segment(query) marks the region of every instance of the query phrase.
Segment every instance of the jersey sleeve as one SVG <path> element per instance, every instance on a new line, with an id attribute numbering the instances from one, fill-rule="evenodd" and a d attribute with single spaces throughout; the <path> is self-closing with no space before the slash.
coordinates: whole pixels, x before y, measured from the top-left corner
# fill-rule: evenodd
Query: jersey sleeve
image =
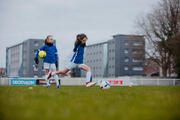
<path id="1" fill-rule="evenodd" d="M 44 46 L 43 46 L 37 50 L 36 54 L 36 58 L 38 58 L 39 51 L 44 50 L 45 50 L 46 46 L 45 44 Z"/>
<path id="2" fill-rule="evenodd" d="M 55 57 L 56 63 L 58 60 L 58 52 L 56 46 L 55 48 Z"/>

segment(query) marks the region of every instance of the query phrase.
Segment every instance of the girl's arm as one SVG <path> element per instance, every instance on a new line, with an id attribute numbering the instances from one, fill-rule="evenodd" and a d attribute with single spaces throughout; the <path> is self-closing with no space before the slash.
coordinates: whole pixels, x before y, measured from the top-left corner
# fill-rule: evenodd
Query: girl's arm
<path id="1" fill-rule="evenodd" d="M 41 50 L 45 50 L 46 45 L 43 46 L 37 50 L 36 54 L 36 58 L 38 58 L 38 55 Z"/>
<path id="2" fill-rule="evenodd" d="M 56 46 L 55 48 L 55 58 L 56 62 L 55 63 L 57 69 L 58 67 L 58 52 Z"/>
<path id="3" fill-rule="evenodd" d="M 38 49 L 36 53 L 36 58 L 35 56 L 34 60 L 37 65 L 39 62 L 38 57 L 39 51 L 44 50 L 45 50 L 45 45 L 43 46 L 39 49 Z"/>
<path id="4" fill-rule="evenodd" d="M 56 46 L 55 48 L 55 55 L 56 63 L 58 60 L 58 52 Z"/>

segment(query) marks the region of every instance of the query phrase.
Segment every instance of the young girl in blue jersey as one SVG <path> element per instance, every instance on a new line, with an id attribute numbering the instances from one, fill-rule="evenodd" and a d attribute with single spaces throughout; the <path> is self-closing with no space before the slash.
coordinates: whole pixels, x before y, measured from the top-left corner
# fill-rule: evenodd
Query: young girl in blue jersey
<path id="1" fill-rule="evenodd" d="M 58 59 L 57 50 L 56 46 L 53 45 L 53 37 L 52 35 L 48 35 L 46 39 L 45 40 L 45 45 L 43 46 L 37 51 L 35 59 L 34 59 L 36 64 L 40 63 L 39 62 L 38 57 L 39 51 L 43 50 L 44 51 L 46 52 L 46 56 L 43 60 L 45 72 L 46 78 L 47 78 L 49 72 L 52 71 L 50 72 L 55 72 L 56 70 L 56 68 L 58 64 Z M 58 76 L 56 75 L 54 75 L 54 78 L 56 81 L 57 88 L 61 88 L 60 87 L 58 79 Z M 51 88 L 50 87 L 49 79 L 46 79 L 47 84 L 47 88 Z"/>
<path id="2" fill-rule="evenodd" d="M 58 74 L 65 74 L 70 70 L 76 67 L 78 67 L 83 70 L 87 72 L 86 77 L 86 86 L 89 87 L 93 86 L 97 83 L 96 82 L 92 82 L 91 69 L 90 67 L 84 64 L 83 65 L 84 50 L 86 46 L 87 36 L 84 34 L 78 34 L 76 40 L 73 51 L 74 53 L 72 57 L 68 66 L 63 70 L 58 71 L 54 72 L 50 72 L 47 78 L 48 79 L 52 76 L 56 76 Z"/>

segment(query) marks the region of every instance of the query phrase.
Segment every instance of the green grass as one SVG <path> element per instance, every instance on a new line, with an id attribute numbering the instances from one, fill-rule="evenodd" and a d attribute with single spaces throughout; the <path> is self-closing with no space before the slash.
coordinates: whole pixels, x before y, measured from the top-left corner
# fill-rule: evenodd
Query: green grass
<path id="1" fill-rule="evenodd" d="M 36 86 L 29 90 L 29 86 L 0 86 L 0 119 L 3 120 L 53 120 L 106 120 L 110 119 L 115 120 L 174 120 L 180 120 L 180 86 L 160 87 L 156 86 L 144 87 L 131 87 L 133 88 L 125 87 L 112 87 L 108 90 L 102 90 L 98 87 L 86 88 L 83 86 L 64 86 L 60 89 L 56 89 L 53 85 L 49 90 L 43 86 Z"/>

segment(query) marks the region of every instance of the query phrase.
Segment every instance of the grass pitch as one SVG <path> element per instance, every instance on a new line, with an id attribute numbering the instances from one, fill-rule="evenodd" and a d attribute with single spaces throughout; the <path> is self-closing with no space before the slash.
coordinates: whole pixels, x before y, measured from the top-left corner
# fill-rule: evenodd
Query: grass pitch
<path id="1" fill-rule="evenodd" d="M 33 86 L 32 89 L 27 86 L 0 86 L 0 119 L 3 120 L 110 120 L 108 119 L 117 120 L 180 120 L 180 86 L 161 87 L 157 86 L 145 87 L 131 87 L 133 88 L 125 87 L 112 87 L 108 90 L 102 90 L 97 87 L 87 88 L 83 86 L 64 86 L 63 85 L 61 89 L 57 89 L 54 85 L 49 90 L 43 86 Z"/>

